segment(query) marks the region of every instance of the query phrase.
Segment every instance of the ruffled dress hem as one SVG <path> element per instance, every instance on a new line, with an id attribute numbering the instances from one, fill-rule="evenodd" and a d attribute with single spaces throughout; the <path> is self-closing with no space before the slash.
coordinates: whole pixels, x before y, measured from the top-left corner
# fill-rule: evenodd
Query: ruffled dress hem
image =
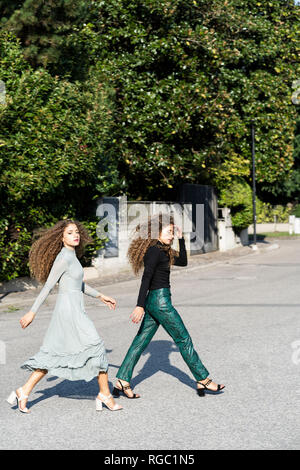
<path id="1" fill-rule="evenodd" d="M 103 351 L 103 344 L 97 344 L 78 353 L 72 354 L 60 354 L 48 351 L 43 348 L 33 357 L 24 363 L 21 368 L 32 372 L 38 369 L 45 370 L 51 375 L 73 381 L 79 380 L 83 380 L 87 382 L 98 376 L 99 372 L 108 372 L 108 365 L 105 351 Z"/>

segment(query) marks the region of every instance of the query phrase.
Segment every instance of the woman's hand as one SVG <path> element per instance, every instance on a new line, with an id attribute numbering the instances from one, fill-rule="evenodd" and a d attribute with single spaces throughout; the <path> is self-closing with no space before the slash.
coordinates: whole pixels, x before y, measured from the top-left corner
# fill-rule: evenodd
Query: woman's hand
<path id="1" fill-rule="evenodd" d="M 144 308 L 142 307 L 137 306 L 134 310 L 130 316 L 131 319 L 133 323 L 139 323 L 141 320 L 144 314 Z"/>
<path id="2" fill-rule="evenodd" d="M 35 313 L 30 311 L 28 313 L 23 316 L 20 320 L 21 327 L 24 329 L 31 324 L 35 317 Z"/>
<path id="3" fill-rule="evenodd" d="M 178 225 L 174 225 L 174 227 L 177 231 L 177 236 L 178 238 L 182 238 L 183 237 L 183 233 L 181 229 Z"/>
<path id="4" fill-rule="evenodd" d="M 103 295 L 100 295 L 99 297 L 101 301 L 111 309 L 115 309 L 116 307 L 116 300 L 107 296 Z"/>

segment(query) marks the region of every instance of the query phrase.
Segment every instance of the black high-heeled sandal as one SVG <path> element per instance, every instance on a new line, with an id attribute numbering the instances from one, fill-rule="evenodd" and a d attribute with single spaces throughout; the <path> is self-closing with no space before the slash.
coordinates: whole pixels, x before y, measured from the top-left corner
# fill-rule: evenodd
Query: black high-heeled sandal
<path id="1" fill-rule="evenodd" d="M 124 386 L 120 380 L 118 380 L 122 388 L 122 390 L 118 389 L 119 388 L 114 387 L 112 394 L 114 398 L 119 398 L 120 394 L 121 393 L 125 394 L 123 395 L 130 399 L 136 399 L 141 397 L 139 395 L 138 397 L 136 393 L 131 397 L 126 394 L 125 390 L 131 389 L 130 385 Z"/>
<path id="2" fill-rule="evenodd" d="M 212 381 L 212 379 L 209 379 L 206 383 L 206 384 L 201 383 L 203 382 L 197 381 L 197 384 L 201 385 L 204 388 L 198 388 L 197 386 L 197 392 L 199 396 L 205 396 L 205 392 L 208 391 L 212 393 L 216 393 L 217 394 L 225 388 L 225 384 L 222 388 L 220 384 L 217 384 L 218 386 L 217 390 L 214 390 L 207 387 Z"/>

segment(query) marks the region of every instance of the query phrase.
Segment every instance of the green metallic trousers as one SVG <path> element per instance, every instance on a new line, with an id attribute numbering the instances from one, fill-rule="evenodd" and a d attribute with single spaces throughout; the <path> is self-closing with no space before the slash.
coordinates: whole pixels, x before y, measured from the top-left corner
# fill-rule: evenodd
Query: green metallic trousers
<path id="1" fill-rule="evenodd" d="M 130 382 L 133 372 L 133 370 L 141 355 L 148 345 L 156 332 L 160 324 L 172 338 L 179 349 L 182 356 L 196 380 L 203 380 L 208 377 L 209 373 L 202 363 L 197 353 L 194 349 L 191 338 L 181 318 L 176 309 L 172 306 L 170 288 L 161 288 L 149 291 L 146 299 L 145 308 L 145 314 L 139 330 L 133 341 L 117 374 L 117 378 L 125 381 Z"/>

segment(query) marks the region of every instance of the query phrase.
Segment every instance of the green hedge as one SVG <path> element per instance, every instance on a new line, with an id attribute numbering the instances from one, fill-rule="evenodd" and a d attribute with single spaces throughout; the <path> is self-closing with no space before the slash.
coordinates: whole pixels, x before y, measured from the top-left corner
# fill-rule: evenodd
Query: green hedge
<path id="1" fill-rule="evenodd" d="M 239 180 L 235 180 L 230 186 L 230 188 L 224 189 L 221 191 L 218 200 L 218 207 L 229 207 L 231 210 L 231 219 L 233 228 L 237 232 L 251 225 L 253 219 L 252 192 L 250 186 L 241 179 Z"/>
<path id="2" fill-rule="evenodd" d="M 232 225 L 236 232 L 237 232 L 253 224 L 253 207 L 252 188 L 246 183 L 240 180 L 234 182 L 229 189 L 222 190 L 218 199 L 218 203 L 219 207 L 229 207 L 231 210 L 231 215 Z M 292 205 L 288 206 L 279 205 L 273 206 L 269 203 L 261 201 L 257 196 L 256 199 L 256 223 L 273 223 L 275 215 L 277 223 L 288 223 L 289 217 L 293 212 Z"/>
<path id="3" fill-rule="evenodd" d="M 299 76 L 297 49 L 299 13 L 292 0 L 279 0 L 275 2 L 254 2 L 250 0 L 163 0 L 59 1 L 54 9 L 51 0 L 0 1 L 0 79 L 6 83 L 8 104 L 0 106 L 0 228 L 1 234 L 0 279 L 10 279 L 27 273 L 26 261 L 32 234 L 35 229 L 65 217 L 95 222 L 95 208 L 97 197 L 104 195 L 113 196 L 125 192 L 130 199 L 171 200 L 176 194 L 176 186 L 183 182 L 213 185 L 220 194 L 221 204 L 231 207 L 234 227 L 241 229 L 252 223 L 250 122 L 255 118 L 256 128 L 257 186 L 264 194 L 276 196 L 293 169 L 293 144 L 296 112 L 291 103 L 292 82 Z M 20 37 L 19 42 L 7 31 L 13 31 Z"/>
<path id="4" fill-rule="evenodd" d="M 274 223 L 276 216 L 276 223 L 289 223 L 289 217 L 292 213 L 292 207 L 288 207 L 281 205 L 272 206 L 270 203 L 263 202 L 257 199 L 256 205 L 257 209 L 257 223 Z"/>
<path id="5" fill-rule="evenodd" d="M 44 69 L 34 70 L 25 62 L 19 42 L 9 34 L 0 33 L 0 78 L 6 83 L 6 104 L 0 105 L 0 279 L 4 281 L 28 274 L 28 254 L 34 230 L 44 226 L 48 226 L 63 218 L 74 218 L 85 221 L 94 233 L 96 222 L 96 199 L 102 194 L 118 191 L 118 171 L 111 154 L 109 144 L 110 140 L 111 112 L 113 105 L 113 92 L 92 77 L 84 83 L 73 83 L 52 76 Z M 88 247 L 85 263 L 91 257 L 93 249 Z M 95 237 L 96 244 L 100 241 Z"/>

